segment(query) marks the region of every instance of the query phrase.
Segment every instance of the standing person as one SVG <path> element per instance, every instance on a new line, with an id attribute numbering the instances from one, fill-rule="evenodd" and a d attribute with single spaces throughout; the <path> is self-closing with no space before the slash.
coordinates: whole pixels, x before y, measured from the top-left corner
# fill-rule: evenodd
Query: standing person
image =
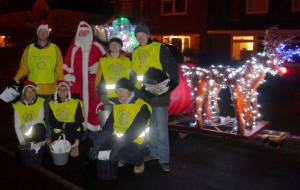
<path id="1" fill-rule="evenodd" d="M 115 91 L 117 95 L 117 100 L 113 106 L 112 111 L 97 139 L 93 147 L 93 150 L 90 155 L 93 158 L 97 157 L 99 150 L 111 149 L 110 160 L 117 160 L 121 162 L 129 163 L 134 165 L 134 173 L 139 174 L 144 173 L 144 150 L 145 146 L 144 141 L 146 139 L 148 131 L 148 122 L 150 118 L 152 109 L 150 105 L 143 100 L 137 97 L 133 91 L 133 85 L 127 78 L 122 78 L 116 83 L 116 87 Z"/>
<path id="2" fill-rule="evenodd" d="M 147 101 L 149 102 L 153 109 L 153 110 L 150 122 L 150 140 L 149 145 L 151 157 L 152 156 L 159 159 L 159 162 L 163 171 L 168 172 L 170 171 L 169 161 L 170 161 L 169 139 L 168 132 L 168 108 L 170 101 L 170 97 L 169 92 L 173 90 L 178 84 L 179 80 L 178 71 L 178 67 L 174 58 L 167 47 L 162 44 L 158 42 L 155 42 L 150 39 L 150 33 L 149 28 L 145 25 L 140 24 L 136 27 L 135 31 L 135 35 L 140 45 L 134 50 L 132 57 L 132 70 L 136 73 L 137 77 L 137 81 L 136 86 L 139 90 L 141 88 L 141 84 L 145 75 L 150 69 L 155 71 L 156 70 L 161 71 L 167 75 L 168 75 L 170 81 L 167 87 L 167 93 L 152 97 L 149 97 Z"/>
<path id="3" fill-rule="evenodd" d="M 128 57 L 126 57 L 124 52 L 121 49 L 123 45 L 121 38 L 114 38 L 110 39 L 108 43 L 109 51 L 106 55 L 106 57 L 102 57 L 99 61 L 100 65 L 97 72 L 96 79 L 96 85 L 98 93 L 101 97 L 104 104 L 104 110 L 111 110 L 112 102 L 115 99 L 117 99 L 117 95 L 115 91 L 115 86 L 118 80 L 122 78 L 130 79 L 131 66 L 131 62 Z"/>
<path id="4" fill-rule="evenodd" d="M 44 109 L 44 98 L 37 97 L 37 88 L 36 84 L 30 81 L 25 81 L 21 96 L 21 99 L 17 102 L 13 104 L 14 112 L 14 120 L 15 130 L 20 144 L 25 145 L 31 142 L 42 142 L 45 138 L 45 132 Z"/>
<path id="5" fill-rule="evenodd" d="M 35 83 L 39 89 L 37 92 L 38 95 L 50 99 L 55 91 L 56 80 L 63 80 L 63 69 L 62 56 L 59 47 L 49 41 L 49 35 L 48 24 L 42 22 L 38 27 L 36 32 L 37 36 L 37 41 L 27 46 L 22 56 L 19 69 L 13 80 L 19 85 L 21 79 L 27 76 L 27 79 Z"/>
<path id="6" fill-rule="evenodd" d="M 92 30 L 90 25 L 84 21 L 81 21 L 78 26 L 76 34 L 74 40 L 69 47 L 65 60 L 64 64 L 65 76 L 66 81 L 70 82 L 71 88 L 71 93 L 78 94 L 81 98 L 83 102 L 84 123 L 84 127 L 88 129 L 88 136 L 92 141 L 97 135 L 97 133 L 100 129 L 100 121 L 96 113 L 96 109 L 98 104 L 100 100 L 97 95 L 96 90 L 95 83 L 96 73 L 98 68 L 98 64 L 100 57 L 104 55 L 105 51 L 101 44 L 100 44 L 94 39 Z"/>
<path id="7" fill-rule="evenodd" d="M 73 157 L 79 156 L 79 142 L 82 138 L 83 134 L 83 129 L 82 125 L 84 121 L 82 110 L 82 104 L 81 100 L 72 98 L 71 96 L 69 83 L 65 81 L 58 81 L 57 90 L 54 96 L 54 99 L 49 102 L 50 111 L 49 114 L 49 121 L 52 128 L 52 138 L 47 138 L 47 144 L 51 144 L 50 143 L 52 139 L 57 139 L 62 133 L 66 135 L 66 139 L 72 144 L 71 155 Z"/>

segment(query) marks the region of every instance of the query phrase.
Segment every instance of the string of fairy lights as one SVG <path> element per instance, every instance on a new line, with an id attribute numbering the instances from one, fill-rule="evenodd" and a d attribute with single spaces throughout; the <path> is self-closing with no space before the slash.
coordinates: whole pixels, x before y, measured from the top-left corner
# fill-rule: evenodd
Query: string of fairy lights
<path id="1" fill-rule="evenodd" d="M 257 90 L 260 85 L 265 82 L 265 75 L 268 73 L 275 75 L 280 71 L 281 65 L 285 60 L 291 62 L 293 58 L 300 55 L 300 48 L 297 47 L 286 49 L 286 44 L 282 37 L 278 37 L 276 33 L 276 29 L 266 30 L 266 34 L 264 42 L 265 48 L 263 52 L 255 55 L 245 62 L 242 66 L 236 68 L 221 65 L 215 66 L 213 65 L 206 69 L 199 67 L 190 67 L 186 65 L 182 65 L 181 68 L 187 80 L 187 84 L 192 88 L 192 95 L 195 101 L 195 117 L 200 128 L 205 123 L 214 123 L 219 116 L 219 108 L 218 103 L 220 90 L 228 87 L 231 92 L 231 97 L 233 101 L 237 123 L 236 130 L 240 133 L 244 133 L 245 129 L 251 129 L 257 125 L 257 121 L 261 116 L 259 110 L 260 106 L 257 98 L 259 94 Z"/>

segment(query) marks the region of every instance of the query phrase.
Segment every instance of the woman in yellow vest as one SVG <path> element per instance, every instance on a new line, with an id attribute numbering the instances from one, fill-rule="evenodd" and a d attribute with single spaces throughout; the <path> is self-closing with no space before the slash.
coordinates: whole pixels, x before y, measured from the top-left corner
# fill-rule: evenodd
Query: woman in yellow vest
<path id="1" fill-rule="evenodd" d="M 20 101 L 13 104 L 14 112 L 14 118 L 15 130 L 20 144 L 25 145 L 31 142 L 40 142 L 45 140 L 45 134 L 44 111 L 44 99 L 36 96 L 37 87 L 34 82 L 29 81 L 25 81 Z"/>
<path id="2" fill-rule="evenodd" d="M 79 156 L 79 142 L 82 138 L 83 134 L 83 129 L 82 124 L 84 120 L 82 109 L 82 103 L 79 99 L 71 98 L 70 87 L 67 81 L 58 81 L 57 87 L 57 91 L 55 92 L 54 99 L 49 102 L 50 111 L 49 112 L 49 122 L 52 129 L 52 138 L 47 138 L 47 144 L 50 144 L 51 140 L 58 139 L 61 134 L 64 133 L 68 141 L 72 144 L 71 155 L 73 157 Z"/>
<path id="3" fill-rule="evenodd" d="M 145 148 L 144 141 L 147 136 L 148 130 L 148 122 L 151 116 L 152 107 L 143 100 L 135 96 L 132 83 L 126 78 L 122 78 L 117 82 L 116 87 L 116 93 L 118 97 L 116 104 L 113 105 L 112 112 L 107 120 L 103 129 L 96 140 L 92 150 L 90 156 L 97 156 L 99 150 L 106 150 L 112 148 L 110 156 L 110 160 L 117 160 L 121 162 L 129 163 L 134 165 L 134 173 L 139 174 L 144 172 L 144 150 Z"/>
<path id="4" fill-rule="evenodd" d="M 131 62 L 128 57 L 126 57 L 124 53 L 121 49 L 123 45 L 122 40 L 118 38 L 111 38 L 108 44 L 109 48 L 108 54 L 107 52 L 106 57 L 100 58 L 98 70 L 96 77 L 96 87 L 99 94 L 101 98 L 104 103 L 106 109 L 107 105 L 111 105 L 113 101 L 117 99 L 117 95 L 115 91 L 115 86 L 118 80 L 122 78 L 130 79 L 131 66 Z M 111 107 L 107 109 L 111 109 Z"/>

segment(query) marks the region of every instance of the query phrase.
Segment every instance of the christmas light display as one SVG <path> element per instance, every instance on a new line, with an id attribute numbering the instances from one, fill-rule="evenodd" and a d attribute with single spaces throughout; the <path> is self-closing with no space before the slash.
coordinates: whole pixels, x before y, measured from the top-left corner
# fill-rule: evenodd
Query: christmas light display
<path id="1" fill-rule="evenodd" d="M 212 66 L 207 69 L 196 67 L 192 68 L 185 65 L 182 66 L 183 73 L 186 76 L 188 85 L 194 89 L 192 93 L 195 103 L 195 117 L 200 128 L 205 124 L 220 122 L 218 100 L 219 94 L 222 88 L 228 87 L 230 90 L 235 112 L 235 117 L 238 125 L 233 129 L 240 134 L 244 134 L 246 129 L 250 130 L 256 127 L 257 121 L 261 116 L 259 112 L 259 106 L 257 99 L 258 94 L 257 89 L 264 81 L 266 74 L 270 73 L 275 76 L 281 69 L 280 65 L 286 60 L 291 60 L 295 55 L 300 55 L 299 48 L 285 50 L 285 40 L 277 34 L 277 28 L 273 28 L 266 31 L 264 42 L 265 47 L 263 52 L 256 55 L 246 62 L 241 66 L 237 68 L 219 65 L 217 66 Z"/>
<path id="2" fill-rule="evenodd" d="M 126 52 L 131 52 L 135 49 L 134 48 L 138 46 L 138 43 L 135 37 L 135 35 L 134 31 L 136 26 L 135 25 L 131 25 L 129 20 L 124 17 L 120 17 L 122 18 L 117 19 L 112 22 L 110 26 L 108 25 L 96 25 L 95 27 L 96 35 L 101 41 L 106 42 L 110 39 L 114 37 L 118 37 L 122 40 L 123 44 L 122 50 Z"/>

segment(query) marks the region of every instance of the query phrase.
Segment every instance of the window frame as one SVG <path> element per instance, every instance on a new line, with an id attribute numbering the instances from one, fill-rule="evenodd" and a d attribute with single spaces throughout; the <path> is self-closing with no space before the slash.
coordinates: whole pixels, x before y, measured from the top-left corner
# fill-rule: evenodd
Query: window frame
<path id="1" fill-rule="evenodd" d="M 252 1 L 250 0 L 246 0 L 246 4 L 245 9 L 246 7 L 245 13 L 248 15 L 263 14 L 268 14 L 269 12 L 270 5 L 270 1 L 269 0 L 265 0 L 267 3 L 267 9 L 263 11 L 249 11 L 249 7 L 248 9 L 249 5 L 249 1 Z M 261 3 L 262 0 L 260 0 Z"/>
<path id="2" fill-rule="evenodd" d="M 187 13 L 187 0 L 183 0 L 185 1 L 185 8 L 184 12 L 176 12 L 176 0 L 161 0 L 161 16 L 171 16 L 182 15 L 186 15 Z M 165 13 L 164 10 L 164 3 L 167 2 L 172 2 L 172 12 L 168 13 Z"/>
<path id="3" fill-rule="evenodd" d="M 297 9 L 295 6 L 295 1 L 297 0 L 291 0 L 291 12 L 296 13 L 296 12 L 300 12 L 300 5 Z M 300 3 L 300 2 L 299 1 L 299 3 Z"/>

